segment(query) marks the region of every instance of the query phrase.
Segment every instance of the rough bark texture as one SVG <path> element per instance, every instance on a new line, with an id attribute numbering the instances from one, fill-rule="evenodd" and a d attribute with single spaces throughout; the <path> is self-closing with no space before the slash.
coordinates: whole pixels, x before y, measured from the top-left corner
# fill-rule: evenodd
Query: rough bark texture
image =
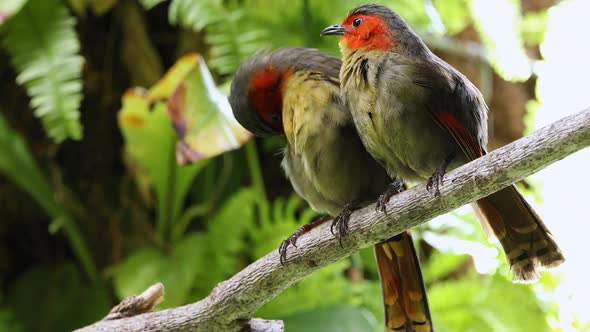
<path id="1" fill-rule="evenodd" d="M 341 248 L 337 239 L 330 233 L 329 224 L 324 225 L 298 240 L 298 249 L 290 248 L 288 255 L 288 263 L 284 266 L 280 265 L 278 252 L 274 251 L 250 265 L 230 279 L 217 285 L 209 296 L 198 302 L 180 307 L 116 320 L 98 322 L 78 331 L 238 331 L 249 326 L 250 319 L 257 309 L 286 288 L 318 269 L 345 257 L 362 248 L 367 247 L 429 220 L 434 217 L 451 211 L 465 204 L 490 194 L 526 177 L 579 150 L 590 145 L 590 108 L 541 129 L 530 135 L 446 174 L 439 198 L 427 191 L 423 184 L 395 196 L 387 205 L 388 214 L 376 212 L 373 205 L 354 213 L 350 221 L 350 235 L 345 238 Z"/>

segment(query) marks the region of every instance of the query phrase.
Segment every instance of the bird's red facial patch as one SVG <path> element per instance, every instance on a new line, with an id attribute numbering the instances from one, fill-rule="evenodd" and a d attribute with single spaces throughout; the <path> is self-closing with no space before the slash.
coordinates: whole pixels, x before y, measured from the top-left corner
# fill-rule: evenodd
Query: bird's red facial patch
<path id="1" fill-rule="evenodd" d="M 291 74 L 291 70 L 276 70 L 272 65 L 268 65 L 265 69 L 254 74 L 250 83 L 250 87 L 247 98 L 253 105 L 264 121 L 280 132 L 284 132 L 282 121 L 282 98 L 284 85 L 288 78 Z"/>
<path id="2" fill-rule="evenodd" d="M 393 50 L 397 45 L 394 35 L 382 17 L 371 15 L 364 15 L 356 14 L 346 18 L 342 25 L 349 30 L 342 36 L 341 45 L 351 50 L 364 49 L 368 51 L 373 50 Z"/>

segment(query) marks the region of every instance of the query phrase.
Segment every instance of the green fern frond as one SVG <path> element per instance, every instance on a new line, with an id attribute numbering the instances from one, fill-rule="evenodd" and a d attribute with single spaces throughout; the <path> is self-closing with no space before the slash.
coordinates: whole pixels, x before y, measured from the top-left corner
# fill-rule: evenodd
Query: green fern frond
<path id="1" fill-rule="evenodd" d="M 207 30 L 206 42 L 211 46 L 209 63 L 211 67 L 221 74 L 227 74 L 233 72 L 244 58 L 258 50 L 269 46 L 268 40 L 269 31 L 249 21 L 243 10 L 238 8 L 228 8 L 219 0 L 206 0 L 202 1 L 184 0 L 172 0 L 169 11 L 169 23 L 176 24 L 198 31 Z"/>
<path id="2" fill-rule="evenodd" d="M 169 10 L 169 20 L 171 24 L 178 24 L 186 28 L 189 28 L 196 31 L 200 31 L 212 24 L 221 21 L 226 13 L 221 0 L 204 0 L 200 1 L 186 0 L 173 0 L 170 5 Z"/>
<path id="3" fill-rule="evenodd" d="M 37 117 L 41 118 L 44 127 L 50 137 L 56 142 L 60 142 L 68 138 L 77 139 L 82 138 L 82 129 L 79 119 L 79 108 L 82 96 L 82 88 L 81 71 L 83 59 L 78 53 L 80 48 L 78 40 L 74 30 L 75 20 L 68 12 L 67 8 L 58 0 L 30 0 L 3 28 L 2 44 L 8 51 L 12 62 L 18 73 L 17 82 L 25 86 L 31 99 L 31 105 Z"/>

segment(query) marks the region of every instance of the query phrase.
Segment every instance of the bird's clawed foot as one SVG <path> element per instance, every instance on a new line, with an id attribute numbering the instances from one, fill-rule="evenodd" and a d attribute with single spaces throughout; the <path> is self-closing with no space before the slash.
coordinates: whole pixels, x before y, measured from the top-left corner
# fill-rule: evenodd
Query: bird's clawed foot
<path id="1" fill-rule="evenodd" d="M 330 219 L 329 215 L 324 217 L 317 219 L 310 223 L 302 226 L 297 229 L 295 233 L 294 233 L 283 241 L 282 242 L 279 248 L 280 260 L 281 265 L 285 265 L 287 258 L 287 248 L 291 245 L 296 247 L 296 242 L 299 237 L 308 232 L 319 225 L 324 223 Z"/>
<path id="2" fill-rule="evenodd" d="M 298 228 L 296 232 L 284 240 L 282 242 L 279 248 L 280 260 L 281 265 L 285 265 L 287 257 L 287 247 L 288 249 L 289 245 L 292 245 L 297 248 L 296 243 L 297 239 L 305 232 L 301 230 L 305 227 L 303 226 L 299 228 Z"/>
<path id="3" fill-rule="evenodd" d="M 354 202 L 347 204 L 338 216 L 334 218 L 331 227 L 331 233 L 338 237 L 341 248 L 342 246 L 342 238 L 348 234 L 348 225 L 350 217 L 353 211 L 358 208 Z M 335 231 L 336 228 L 337 234 Z"/>
<path id="4" fill-rule="evenodd" d="M 436 196 L 440 196 L 440 192 L 439 188 L 443 183 L 444 172 L 439 172 L 438 168 L 433 175 L 428 179 L 427 185 L 426 187 L 429 192 L 433 190 L 434 188 L 434 195 Z"/>
<path id="5" fill-rule="evenodd" d="M 389 201 L 391 197 L 397 194 L 402 192 L 405 188 L 405 184 L 401 181 L 396 180 L 389 184 L 385 192 L 380 195 L 376 203 L 376 208 L 375 206 L 376 211 L 380 211 L 384 213 L 386 212 L 386 205 Z"/>
<path id="6" fill-rule="evenodd" d="M 455 154 L 451 154 L 440 164 L 433 174 L 428 180 L 426 185 L 426 189 L 430 192 L 434 188 L 434 196 L 440 196 L 440 192 L 439 188 L 443 183 L 444 179 L 443 179 L 446 172 L 446 169 L 453 159 Z"/>

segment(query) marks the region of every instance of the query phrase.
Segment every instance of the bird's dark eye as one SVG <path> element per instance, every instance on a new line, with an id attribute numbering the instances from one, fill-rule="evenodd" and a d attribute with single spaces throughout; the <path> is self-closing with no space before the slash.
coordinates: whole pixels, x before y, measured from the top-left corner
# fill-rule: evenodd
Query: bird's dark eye
<path id="1" fill-rule="evenodd" d="M 355 29 L 356 28 L 363 22 L 363 19 L 361 18 L 355 18 L 352 23 L 352 25 Z"/>

